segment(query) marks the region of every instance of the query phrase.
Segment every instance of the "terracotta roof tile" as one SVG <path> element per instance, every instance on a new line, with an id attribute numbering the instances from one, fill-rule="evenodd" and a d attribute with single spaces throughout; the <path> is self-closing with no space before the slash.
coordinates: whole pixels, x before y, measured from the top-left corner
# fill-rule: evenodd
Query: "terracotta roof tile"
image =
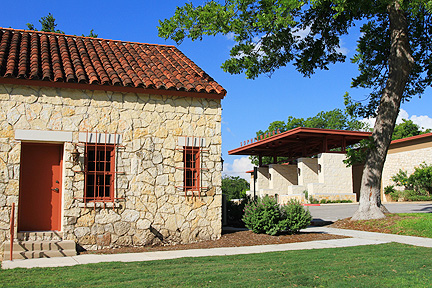
<path id="1" fill-rule="evenodd" d="M 174 46 L 145 44 L 99 39 L 36 31 L 17 30 L 8 28 L 0 28 L 0 78 L 10 78 L 57 82 L 86 84 L 110 87 L 126 87 L 175 91 L 195 92 L 209 94 L 215 94 L 219 97 L 223 97 L 226 93 L 224 89 Z"/>

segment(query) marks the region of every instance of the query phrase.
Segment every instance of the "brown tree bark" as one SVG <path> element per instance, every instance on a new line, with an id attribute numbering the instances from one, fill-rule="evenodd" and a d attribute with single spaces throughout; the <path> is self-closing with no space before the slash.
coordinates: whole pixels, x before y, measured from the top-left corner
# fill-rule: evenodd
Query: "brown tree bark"
<path id="1" fill-rule="evenodd" d="M 398 0 L 396 0 L 388 6 L 388 11 L 390 24 L 391 42 L 390 54 L 388 63 L 389 71 L 387 83 L 382 95 L 372 136 L 375 147 L 369 151 L 363 172 L 360 193 L 360 203 L 358 209 L 350 220 L 361 220 L 385 218 L 384 213 L 388 211 L 381 203 L 380 189 L 381 185 L 382 171 L 399 111 L 404 90 L 413 66 L 413 61 L 407 32 L 408 28 L 407 20 L 401 8 Z"/>

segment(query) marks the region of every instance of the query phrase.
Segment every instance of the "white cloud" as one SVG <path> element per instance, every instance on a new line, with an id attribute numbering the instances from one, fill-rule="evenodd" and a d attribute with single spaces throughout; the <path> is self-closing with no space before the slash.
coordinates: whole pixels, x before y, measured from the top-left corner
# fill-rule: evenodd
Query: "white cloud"
<path id="1" fill-rule="evenodd" d="M 408 112 L 403 109 L 400 109 L 400 111 L 395 124 L 399 124 L 403 122 L 402 119 L 405 119 L 413 121 L 413 123 L 419 125 L 422 130 L 428 129 L 432 129 L 432 118 L 426 115 L 421 115 L 419 116 L 415 115 L 409 116 Z M 374 118 L 365 118 L 361 120 L 361 121 L 369 124 L 370 128 L 373 128 L 375 124 L 376 119 Z"/>
<path id="2" fill-rule="evenodd" d="M 234 39 L 235 34 L 232 32 L 230 32 L 225 35 L 225 36 L 227 40 L 229 40 L 233 41 Z"/>
<path id="3" fill-rule="evenodd" d="M 250 180 L 250 174 L 246 173 L 245 172 L 253 169 L 254 165 L 251 163 L 250 159 L 246 156 L 234 160 L 232 163 L 229 163 L 225 160 L 222 173 L 223 175 L 232 176 L 238 176 L 248 181 Z"/>

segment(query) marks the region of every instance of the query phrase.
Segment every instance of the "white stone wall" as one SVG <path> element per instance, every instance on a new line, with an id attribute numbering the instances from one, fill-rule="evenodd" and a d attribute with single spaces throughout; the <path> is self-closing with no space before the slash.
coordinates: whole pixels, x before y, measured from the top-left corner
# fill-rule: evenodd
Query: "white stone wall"
<path id="1" fill-rule="evenodd" d="M 400 169 L 407 171 L 408 176 L 414 172 L 414 168 L 420 166 L 418 165 L 424 162 L 428 164 L 432 164 L 432 147 L 425 147 L 427 148 L 417 149 L 407 151 L 395 153 L 389 153 L 386 158 L 383 169 L 382 180 L 382 186 L 383 188 L 389 185 L 396 185 L 391 179 L 392 176 L 396 175 Z M 402 187 L 395 186 L 396 189 L 402 189 Z"/>
<path id="2" fill-rule="evenodd" d="M 323 153 L 318 155 L 318 164 L 320 165 L 319 178 L 319 183 L 326 184 L 317 191 L 314 188 L 314 193 L 352 194 L 355 196 L 353 192 L 352 179 L 352 168 L 347 166 L 342 162 L 346 158 L 346 154 L 332 153 Z"/>
<path id="3" fill-rule="evenodd" d="M 269 189 L 272 189 L 276 191 L 275 193 L 282 194 L 286 194 L 288 191 L 288 186 L 293 185 L 297 185 L 298 181 L 297 170 L 297 165 L 292 165 L 270 164 L 269 167 L 270 180 L 269 183 Z"/>
<path id="4" fill-rule="evenodd" d="M 256 187 L 256 191 L 259 191 L 265 189 L 269 189 L 269 178 L 270 176 L 268 167 L 259 167 L 257 170 L 257 176 Z"/>
<path id="5" fill-rule="evenodd" d="M 298 177 L 298 185 L 306 185 L 309 183 L 317 183 L 318 181 L 318 159 L 316 158 L 299 158 L 298 161 L 298 165 L 297 165 L 300 171 Z"/>
<path id="6" fill-rule="evenodd" d="M 82 202 L 84 184 L 83 173 L 77 172 L 82 168 L 83 158 L 80 164 L 73 167 L 71 156 L 73 145 L 70 141 L 63 144 L 65 150 L 63 184 L 63 212 L 62 227 L 64 238 L 74 240 L 84 247 L 92 249 L 111 246 L 141 245 L 163 241 L 180 243 L 219 238 L 221 234 L 221 111 L 220 100 L 113 92 L 0 85 L 0 243 L 9 238 L 9 221 L 11 202 L 18 203 L 20 150 L 20 141 L 15 140 L 15 130 L 68 131 L 73 132 L 73 142 L 78 143 L 78 131 L 104 132 L 121 134 L 123 148 L 117 151 L 117 171 L 124 172 L 117 175 L 115 196 L 123 199 L 117 201 L 116 208 L 103 208 L 101 204 L 95 208 Z M 206 138 L 202 166 L 207 169 L 202 172 L 203 185 L 209 188 L 201 197 L 187 197 L 175 186 L 183 186 L 183 170 L 176 169 L 183 166 L 183 152 L 177 146 L 179 136 L 192 136 Z"/>

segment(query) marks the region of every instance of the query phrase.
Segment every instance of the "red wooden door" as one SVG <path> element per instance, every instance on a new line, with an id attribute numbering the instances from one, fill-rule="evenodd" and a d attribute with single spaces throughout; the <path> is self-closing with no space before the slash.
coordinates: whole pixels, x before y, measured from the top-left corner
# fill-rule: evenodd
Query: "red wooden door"
<path id="1" fill-rule="evenodd" d="M 59 231 L 61 223 L 61 187 L 62 157 L 63 145 L 55 144 L 29 143 L 22 142 L 21 147 L 20 178 L 18 217 L 18 231 Z"/>

